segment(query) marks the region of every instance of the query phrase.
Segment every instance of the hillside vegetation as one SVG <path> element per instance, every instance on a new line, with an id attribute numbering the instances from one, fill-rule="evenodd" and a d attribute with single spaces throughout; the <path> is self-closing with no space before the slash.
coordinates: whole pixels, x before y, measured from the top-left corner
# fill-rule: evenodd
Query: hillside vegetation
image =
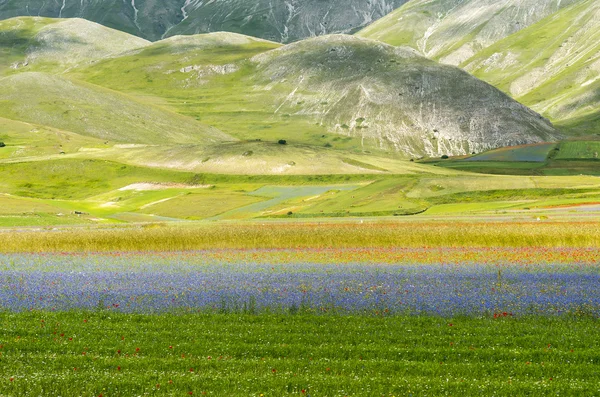
<path id="1" fill-rule="evenodd" d="M 148 93 L 166 99 L 166 104 L 176 111 L 200 120 L 240 139 L 285 140 L 358 152 L 371 151 L 396 153 L 404 158 L 426 155 L 464 154 L 512 144 L 532 143 L 556 139 L 560 136 L 547 121 L 488 85 L 455 68 L 437 64 L 411 51 L 345 35 L 324 36 L 284 46 L 239 35 L 221 33 L 167 39 L 135 52 L 103 61 L 83 69 L 71 70 L 71 74 L 92 83 L 139 95 Z"/>
<path id="2" fill-rule="evenodd" d="M 428 57 L 448 64 L 459 65 L 483 49 L 512 34 L 532 25 L 562 8 L 581 0 L 416 0 L 412 0 L 380 20 L 370 25 L 358 33 L 359 36 L 379 40 L 394 45 L 405 45 L 410 46 Z"/>
<path id="3" fill-rule="evenodd" d="M 410 46 L 425 55 L 441 62 L 460 66 L 477 77 L 493 85 L 548 118 L 565 132 L 574 135 L 589 135 L 598 131 L 600 124 L 600 46 L 600 3 L 593 0 L 504 0 L 500 1 L 472 0 L 437 1 L 413 0 L 358 33 L 359 36 L 380 40 L 390 44 Z"/>
<path id="4" fill-rule="evenodd" d="M 536 24 L 504 39 L 489 47 L 464 63 L 464 68 L 476 76 L 509 93 L 519 101 L 548 116 L 566 130 L 575 134 L 583 135 L 600 130 L 600 3 L 593 0 L 584 0 L 565 8 Z"/>
<path id="5" fill-rule="evenodd" d="M 67 20 L 59 19 L 22 17 L 0 21 L 0 75 L 15 72 L 25 68 L 35 66 L 37 70 L 58 70 L 77 65 L 85 64 L 130 50 L 148 45 L 148 41 L 139 38 L 122 32 L 107 28 L 101 25 L 80 19 L 71 19 Z"/>
<path id="6" fill-rule="evenodd" d="M 122 94 L 95 86 L 70 80 L 59 76 L 36 72 L 25 72 L 0 79 L 0 111 L 5 117 L 69 131 L 109 141 L 130 143 L 159 144 L 168 142 L 183 144 L 204 144 L 233 139 L 214 128 L 203 125 L 193 120 L 153 106 L 136 101 Z"/>

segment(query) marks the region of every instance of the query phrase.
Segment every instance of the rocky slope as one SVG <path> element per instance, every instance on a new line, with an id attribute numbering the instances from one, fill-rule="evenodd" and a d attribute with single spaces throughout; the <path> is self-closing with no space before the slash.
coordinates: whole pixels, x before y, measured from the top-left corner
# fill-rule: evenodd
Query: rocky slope
<path id="1" fill-rule="evenodd" d="M 264 0 L 249 1 L 245 0 L 118 0 L 0 0 L 0 20 L 17 16 L 39 16 L 65 18 L 80 17 L 154 41 L 166 36 L 221 31 L 237 32 L 280 42 L 288 42 L 316 35 L 343 32 L 353 32 L 380 18 L 406 2 L 406 0 Z"/>
<path id="2" fill-rule="evenodd" d="M 466 154 L 496 147 L 551 140 L 557 136 L 550 123 L 539 115 L 511 99 L 500 91 L 457 68 L 442 65 L 420 56 L 416 52 L 350 36 L 337 35 L 311 39 L 288 45 L 254 57 L 257 69 L 254 80 L 262 85 L 262 89 L 281 93 L 275 100 L 274 113 L 307 115 L 339 134 L 357 137 L 362 140 L 414 156 L 423 155 Z"/>
<path id="3" fill-rule="evenodd" d="M 572 132 L 580 134 L 600 132 L 600 2 L 593 0 L 583 0 L 565 8 L 538 23 L 496 43 L 465 62 L 463 67 L 468 71 L 498 87 L 524 103 L 545 114 Z"/>
<path id="4" fill-rule="evenodd" d="M 394 45 L 407 45 L 413 47 L 426 56 L 448 64 L 459 65 L 483 49 L 508 36 L 539 21 L 561 9 L 581 0 L 412 0 L 405 5 L 358 33 L 362 37 L 375 39 Z"/>

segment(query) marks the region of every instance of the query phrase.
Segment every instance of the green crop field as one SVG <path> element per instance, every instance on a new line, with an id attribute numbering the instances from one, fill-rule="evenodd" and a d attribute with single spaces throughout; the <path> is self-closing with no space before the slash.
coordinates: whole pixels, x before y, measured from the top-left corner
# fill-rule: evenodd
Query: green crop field
<path id="1" fill-rule="evenodd" d="M 62 313 L 0 313 L 0 327 L 2 331 L 0 369 L 0 394 L 10 396 L 66 395 L 113 396 L 151 395 L 278 396 L 392 396 L 417 394 L 422 396 L 491 394 L 541 396 L 550 393 L 568 396 L 597 394 L 598 390 L 598 365 L 596 333 L 597 320 L 585 318 L 552 318 L 526 317 L 517 319 L 409 317 L 376 317 L 297 314 L 293 315 L 202 314 L 128 315 L 106 312 L 84 312 Z"/>
<path id="2" fill-rule="evenodd" d="M 574 141 L 570 142 L 565 142 L 560 145 L 560 152 L 556 155 L 556 159 L 572 160 L 583 160 L 581 159 L 590 160 L 596 160 L 600 159 L 599 155 L 600 149 L 600 142 L 594 141 Z"/>
<path id="3" fill-rule="evenodd" d="M 513 162 L 545 162 L 551 150 L 555 148 L 557 144 L 547 143 L 539 144 L 503 148 L 490 151 L 477 155 L 469 157 L 466 161 L 490 161 Z"/>

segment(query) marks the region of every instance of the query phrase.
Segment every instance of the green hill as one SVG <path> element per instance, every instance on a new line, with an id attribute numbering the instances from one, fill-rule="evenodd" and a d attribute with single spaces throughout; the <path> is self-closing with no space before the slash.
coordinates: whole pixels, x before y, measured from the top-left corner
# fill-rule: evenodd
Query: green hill
<path id="1" fill-rule="evenodd" d="M 411 46 L 423 54 L 444 63 L 457 65 L 508 94 L 548 118 L 568 134 L 587 135 L 598 132 L 600 128 L 600 59 L 600 3 L 593 0 L 572 0 L 566 1 L 536 0 L 502 1 L 491 2 L 480 0 L 432 1 L 414 0 L 362 31 L 357 35 L 383 41 L 390 44 Z"/>
<path id="2" fill-rule="evenodd" d="M 108 141 L 149 144 L 165 144 L 169 143 L 190 144 L 206 144 L 233 139 L 214 128 L 203 125 L 191 119 L 133 99 L 123 94 L 89 84 L 70 80 L 66 78 L 38 72 L 25 72 L 6 77 L 0 79 L 0 112 L 4 117 L 52 127 Z"/>
<path id="3" fill-rule="evenodd" d="M 379 40 L 394 45 L 405 45 L 410 46 L 426 56 L 446 64 L 459 65 L 485 48 L 506 37 L 551 15 L 560 9 L 582 0 L 499 0 L 495 1 L 485 0 L 413 0 L 359 32 L 358 36 Z"/>
<path id="4" fill-rule="evenodd" d="M 21 17 L 0 21 L 0 75 L 17 71 L 40 70 L 59 70 L 91 62 L 150 44 L 149 42 L 122 32 L 107 28 L 101 25 L 80 19 L 58 19 Z"/>
<path id="5" fill-rule="evenodd" d="M 546 115 L 568 131 L 578 134 L 600 133 L 600 3 L 593 0 L 584 0 L 565 8 L 538 23 L 494 44 L 467 61 L 463 66 L 467 71 L 509 93 L 523 103 Z"/>
<path id="6" fill-rule="evenodd" d="M 286 140 L 359 152 L 372 150 L 394 152 L 406 157 L 426 155 L 463 154 L 506 145 L 531 143 L 556 139 L 557 133 L 548 122 L 492 87 L 456 68 L 437 64 L 411 51 L 351 36 L 335 35 L 306 40 L 278 48 L 277 44 L 230 34 L 217 34 L 164 40 L 134 53 L 99 62 L 92 67 L 71 71 L 77 77 L 99 85 L 140 95 L 150 94 L 162 98 L 176 111 L 196 118 L 240 139 Z"/>

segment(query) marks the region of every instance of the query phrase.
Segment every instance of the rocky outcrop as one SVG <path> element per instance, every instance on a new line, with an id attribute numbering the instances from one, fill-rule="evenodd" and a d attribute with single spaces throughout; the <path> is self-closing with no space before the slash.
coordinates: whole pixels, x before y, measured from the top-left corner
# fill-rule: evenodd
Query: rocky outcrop
<path id="1" fill-rule="evenodd" d="M 218 31 L 231 31 L 280 42 L 289 42 L 313 36 L 331 33 L 351 33 L 382 17 L 407 1 L 405 0 L 325 0 L 224 0 L 214 1 L 192 0 L 159 0 L 153 1 L 131 0 L 118 1 L 100 0 L 61 0 L 55 1 L 33 0 L 0 0 L 0 20 L 17 16 L 38 16 L 68 18 L 77 17 L 83 18 L 154 41 L 166 37 L 178 34 L 191 34 Z"/>

